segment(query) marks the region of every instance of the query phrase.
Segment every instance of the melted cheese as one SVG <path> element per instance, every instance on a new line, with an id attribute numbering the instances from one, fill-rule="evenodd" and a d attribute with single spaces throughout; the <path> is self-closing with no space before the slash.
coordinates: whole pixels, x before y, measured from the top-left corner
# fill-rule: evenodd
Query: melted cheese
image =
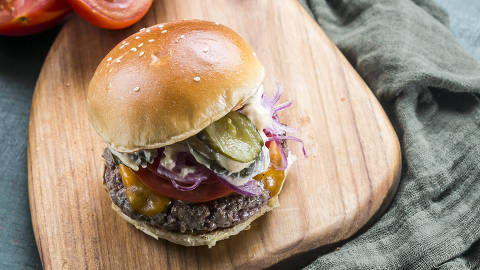
<path id="1" fill-rule="evenodd" d="M 262 95 L 264 91 L 263 85 L 261 85 L 255 95 L 249 99 L 243 108 L 241 112 L 247 116 L 254 124 L 258 128 L 256 129 L 260 131 L 270 126 L 272 121 L 271 116 L 267 109 L 261 104 L 262 99 Z"/>
<path id="2" fill-rule="evenodd" d="M 269 147 L 270 163 L 268 170 L 254 177 L 255 180 L 263 182 L 264 188 L 270 192 L 270 196 L 273 197 L 279 194 L 284 184 L 286 176 L 286 172 L 288 168 L 296 159 L 296 158 L 293 154 L 289 153 L 287 161 L 288 161 L 286 170 L 282 170 L 276 169 L 282 166 L 282 158 L 280 154 L 278 146 L 275 142 L 271 142 Z"/>
<path id="3" fill-rule="evenodd" d="M 141 180 L 126 166 L 120 163 L 119 167 L 119 172 L 122 178 L 123 183 L 126 188 L 126 195 L 132 209 L 136 211 L 141 214 L 148 216 L 152 216 L 159 213 L 164 211 L 170 203 L 170 199 L 166 197 L 159 195 L 155 193 L 141 182 Z"/>

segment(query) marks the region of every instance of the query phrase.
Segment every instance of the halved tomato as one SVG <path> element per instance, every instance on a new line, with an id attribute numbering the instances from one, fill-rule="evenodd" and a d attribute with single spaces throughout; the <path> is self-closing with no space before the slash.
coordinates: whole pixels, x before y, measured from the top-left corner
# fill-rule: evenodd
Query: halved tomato
<path id="1" fill-rule="evenodd" d="M 154 171 L 155 164 L 154 164 L 146 168 L 141 168 L 135 173 L 141 180 L 143 184 L 144 184 L 158 194 L 169 198 L 191 202 L 204 202 L 214 200 L 231 194 L 234 191 L 228 187 L 217 179 L 215 175 L 203 182 L 195 189 L 191 191 L 182 191 L 175 188 L 169 180 L 155 173 Z"/>
<path id="2" fill-rule="evenodd" d="M 17 36 L 37 33 L 47 29 L 61 22 L 71 9 L 65 0 L 0 0 L 0 35 L 8 35 Z"/>
<path id="3" fill-rule="evenodd" d="M 135 23 L 144 17 L 144 16 L 151 7 L 153 0 L 67 0 L 68 2 L 77 13 L 92 24 L 99 27 L 109 29 L 120 29 L 125 28 Z"/>

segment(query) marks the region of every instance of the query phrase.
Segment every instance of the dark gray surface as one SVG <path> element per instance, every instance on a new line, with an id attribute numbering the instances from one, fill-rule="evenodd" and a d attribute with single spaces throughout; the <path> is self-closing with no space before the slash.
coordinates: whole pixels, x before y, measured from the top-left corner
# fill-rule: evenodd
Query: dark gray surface
<path id="1" fill-rule="evenodd" d="M 30 105 L 35 82 L 46 54 L 58 31 L 57 29 L 42 34 L 30 37 L 14 38 L 0 37 L 0 117 L 1 121 L 0 136 L 0 157 L 2 161 L 0 179 L 0 184 L 5 193 L 0 198 L 0 269 L 37 269 L 41 268 L 39 257 L 36 249 L 31 226 L 27 189 L 27 159 L 26 155 L 28 120 Z M 446 8 L 451 17 L 450 21 L 453 32 L 466 49 L 480 59 L 480 1 L 474 0 L 455 1 L 451 0 L 436 0 L 440 5 Z M 304 265 L 310 260 L 314 258 L 314 254 L 307 256 L 298 256 L 287 261 L 275 268 L 290 269 L 294 266 Z"/>
<path id="2" fill-rule="evenodd" d="M 0 182 L 2 193 L 0 197 L 0 269 L 40 269 L 41 265 L 34 239 L 30 218 L 27 183 L 27 142 L 29 113 L 35 82 L 45 57 L 59 29 L 58 27 L 45 33 L 27 37 L 0 37 L 0 117 L 1 121 L 0 136 L 0 155 L 1 165 Z"/>
<path id="3" fill-rule="evenodd" d="M 466 49 L 470 53 L 475 57 L 480 60 L 480 0 L 437 0 L 435 1 L 449 13 L 451 30 L 458 40 Z"/>

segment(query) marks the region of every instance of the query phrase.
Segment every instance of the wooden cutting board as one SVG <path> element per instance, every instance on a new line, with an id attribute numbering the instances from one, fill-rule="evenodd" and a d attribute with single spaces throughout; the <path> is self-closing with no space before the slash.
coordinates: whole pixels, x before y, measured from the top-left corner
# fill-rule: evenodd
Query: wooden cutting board
<path id="1" fill-rule="evenodd" d="M 45 269 L 241 269 L 266 267 L 296 253 L 348 238 L 360 229 L 392 197 L 398 181 L 401 165 L 401 155 L 397 137 L 383 110 L 367 86 L 320 28 L 295 0 L 274 1 L 232 0 L 198 0 L 157 1 L 144 20 L 129 29 L 121 31 L 109 31 L 96 28 L 74 15 L 60 33 L 46 60 L 37 83 L 31 110 L 28 152 L 29 192 L 32 220 L 37 245 Z M 251 45 L 266 69 L 266 91 L 272 94 L 276 83 L 283 84 L 285 91 L 282 100 L 295 100 L 294 107 L 280 115 L 284 122 L 299 129 L 298 135 L 304 139 L 309 158 L 303 158 L 298 144 L 290 142 L 290 148 L 300 158 L 292 167 L 280 199 L 281 206 L 253 223 L 251 229 L 218 244 L 214 248 L 178 246 L 162 240 L 157 241 L 124 222 L 110 209 L 110 200 L 102 185 L 102 161 L 100 157 L 104 144 L 88 123 L 86 109 L 86 88 L 97 65 L 106 53 L 119 41 L 143 27 L 174 20 L 191 18 L 211 20 L 228 26 L 240 33 Z"/>

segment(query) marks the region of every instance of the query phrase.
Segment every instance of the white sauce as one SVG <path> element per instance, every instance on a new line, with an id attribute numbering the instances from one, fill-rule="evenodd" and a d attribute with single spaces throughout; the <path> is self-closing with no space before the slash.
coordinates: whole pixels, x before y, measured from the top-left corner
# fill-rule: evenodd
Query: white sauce
<path id="1" fill-rule="evenodd" d="M 188 152 L 188 148 L 182 143 L 174 143 L 176 144 L 165 146 L 164 149 L 164 154 L 165 156 L 160 160 L 160 164 L 164 167 L 170 170 L 174 168 L 176 163 L 177 155 L 180 152 Z"/>
<path id="2" fill-rule="evenodd" d="M 254 124 L 256 126 L 257 130 L 261 131 L 265 128 L 269 127 L 271 123 L 272 119 L 270 114 L 265 107 L 263 107 L 261 103 L 262 99 L 262 95 L 265 89 L 262 84 L 258 89 L 256 94 L 248 100 L 241 112 L 247 116 Z"/>
<path id="3" fill-rule="evenodd" d="M 239 162 L 226 157 L 220 154 L 216 154 L 215 157 L 218 162 L 222 167 L 231 172 L 238 172 L 246 168 L 252 163 L 255 161 L 253 161 L 245 163 Z"/>
<path id="4" fill-rule="evenodd" d="M 114 149 L 109 146 L 108 145 L 109 150 L 124 164 L 129 167 L 135 170 L 136 171 L 138 171 L 139 167 L 138 166 L 128 153 L 123 153 L 115 151 Z"/>
<path id="5" fill-rule="evenodd" d="M 184 167 L 180 172 L 181 177 L 183 177 L 183 178 L 187 175 L 191 173 L 193 173 L 196 171 L 191 167 Z"/>
<path id="6" fill-rule="evenodd" d="M 134 153 L 126 153 L 119 152 L 115 150 L 109 145 L 107 145 L 110 151 L 124 164 L 132 169 L 138 172 L 140 160 L 136 158 Z M 149 160 L 153 161 L 153 159 L 156 155 L 156 153 L 157 149 L 147 149 L 143 150 L 140 150 L 136 152 L 135 153 L 142 152 L 146 159 Z M 146 164 L 143 164 L 142 167 L 146 167 Z"/>
<path id="7" fill-rule="evenodd" d="M 230 183 L 236 186 L 241 186 L 245 184 L 250 180 L 252 179 L 252 176 L 246 177 L 244 178 L 240 177 L 234 178 L 229 176 L 223 175 L 223 177 L 227 179 Z M 261 161 L 262 163 L 262 168 L 260 173 L 267 171 L 270 163 L 269 152 L 268 148 L 265 145 L 264 147 L 263 145 L 262 150 L 264 153 L 263 157 L 265 158 Z"/>
<path id="8" fill-rule="evenodd" d="M 164 152 L 165 156 L 160 160 L 160 164 L 166 168 L 172 171 L 176 164 L 176 162 L 177 156 L 179 152 L 189 152 L 188 148 L 184 143 L 180 142 L 181 143 L 176 143 L 172 145 L 166 146 L 164 148 Z M 187 167 L 182 168 L 179 174 L 182 178 L 189 174 L 194 172 L 196 171 L 192 167 L 185 166 Z"/>

